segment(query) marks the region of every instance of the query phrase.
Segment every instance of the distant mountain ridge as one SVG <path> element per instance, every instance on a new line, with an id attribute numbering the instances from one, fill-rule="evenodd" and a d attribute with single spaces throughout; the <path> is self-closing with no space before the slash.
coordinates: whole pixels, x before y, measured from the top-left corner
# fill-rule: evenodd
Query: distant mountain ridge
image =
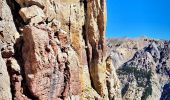
<path id="1" fill-rule="evenodd" d="M 122 97 L 118 99 L 129 100 L 170 100 L 167 98 L 170 98 L 169 94 L 167 94 L 168 87 L 167 85 L 170 81 L 170 41 L 162 40 L 158 40 L 142 37 L 138 38 L 133 38 L 135 39 L 129 38 L 116 38 L 108 39 L 107 42 L 107 47 L 108 47 L 107 51 L 107 55 L 112 59 L 113 67 L 116 69 L 115 74 L 117 78 L 118 78 L 120 82 L 120 86 L 121 96 Z"/>

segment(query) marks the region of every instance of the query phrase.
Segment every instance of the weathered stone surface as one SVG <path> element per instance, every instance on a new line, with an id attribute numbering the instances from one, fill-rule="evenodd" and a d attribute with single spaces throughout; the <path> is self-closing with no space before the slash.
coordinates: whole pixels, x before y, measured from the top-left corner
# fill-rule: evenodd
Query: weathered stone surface
<path id="1" fill-rule="evenodd" d="M 107 93 L 106 82 L 106 77 L 105 73 L 106 71 L 106 67 L 104 59 L 105 53 L 105 34 L 104 36 L 105 30 L 105 21 L 106 23 L 105 14 L 106 11 L 105 6 L 105 1 L 88 1 L 87 4 L 87 12 L 86 31 L 86 35 L 88 46 L 89 56 L 88 54 L 89 62 L 90 66 L 89 67 L 92 84 L 93 84 L 95 89 L 103 98 L 107 99 L 108 95 Z"/>
<path id="2" fill-rule="evenodd" d="M 32 26 L 28 26 L 23 29 L 24 44 L 23 51 L 24 64 L 26 77 L 30 91 L 31 91 L 32 95 L 39 99 L 53 99 L 66 98 L 74 96 L 79 95 L 81 90 L 80 86 L 79 69 L 78 58 L 76 58 L 76 53 L 67 45 L 63 44 L 64 47 L 59 47 L 55 42 L 50 44 L 50 42 L 49 33 L 41 29 L 44 29 L 39 27 L 39 28 Z M 54 36 L 52 36 L 52 41 L 54 38 Z M 67 39 L 67 38 L 65 40 L 69 41 Z M 55 43 L 55 47 L 53 47 L 54 45 Z M 61 41 L 63 40 L 62 38 Z"/>
<path id="3" fill-rule="evenodd" d="M 108 99 L 108 94 L 106 80 L 105 48 L 105 38 L 104 34 L 105 30 L 105 1 L 91 1 L 69 0 L 63 0 L 59 1 L 53 0 L 15 0 L 8 3 L 14 16 L 10 15 L 11 19 L 13 17 L 17 19 L 15 20 L 17 28 L 20 32 L 21 37 L 16 41 L 20 34 L 14 35 L 15 31 L 10 31 L 8 35 L 4 34 L 4 30 L 0 33 L 1 39 L 6 46 L 2 51 L 3 58 L 9 70 L 11 86 L 12 96 L 14 100 L 28 100 L 26 99 L 46 100 L 50 99 L 53 100 L 68 99 L 72 100 L 87 99 L 91 98 L 92 99 Z M 19 21 L 22 18 L 24 22 L 20 23 Z M 19 13 L 21 18 L 15 16 Z M 14 43 L 8 48 L 10 42 Z M 11 37 L 8 42 L 7 41 L 7 37 Z M 95 9 L 93 11 L 93 4 Z M 16 2 L 19 4 L 18 6 Z"/>
<path id="4" fill-rule="evenodd" d="M 61 23 L 57 20 L 54 19 L 52 22 L 51 27 L 55 33 L 56 32 L 60 30 L 59 29 L 61 28 Z"/>
<path id="5" fill-rule="evenodd" d="M 17 31 L 14 20 L 13 19 L 13 13 L 12 13 L 9 5 L 8 4 L 12 3 L 11 2 L 7 0 L 1 0 L 0 3 L 0 99 L 3 100 L 11 100 L 13 99 L 13 95 L 14 93 L 10 90 L 12 90 L 11 77 L 10 77 L 12 73 L 10 73 L 10 68 L 9 68 L 7 63 L 9 58 L 10 60 L 14 55 L 14 44 L 19 37 L 19 33 Z M 20 65 L 15 64 L 18 66 Z"/>
<path id="6" fill-rule="evenodd" d="M 2 58 L 0 53 L 0 99 L 3 100 L 12 100 L 12 97 L 10 85 L 10 78 L 8 74 L 7 67 L 5 62 Z"/>
<path id="7" fill-rule="evenodd" d="M 48 99 L 50 94 L 49 92 L 51 84 L 51 76 L 55 66 L 56 68 L 55 61 L 56 60 L 55 55 L 54 56 L 52 49 L 50 52 L 46 50 L 47 46 L 49 45 L 49 41 L 48 32 L 45 31 L 32 26 L 28 26 L 23 29 L 23 37 L 24 43 L 22 52 L 23 52 L 24 65 L 25 69 L 25 73 L 27 82 L 29 89 L 32 94 L 33 95 L 39 99 Z M 51 49 L 50 47 L 49 49 Z"/>
<path id="8" fill-rule="evenodd" d="M 59 29 L 61 30 L 57 31 L 57 33 L 56 33 L 60 42 L 62 47 L 66 45 L 69 45 L 69 41 L 70 43 L 69 38 L 69 34 L 63 30 Z"/>
<path id="9" fill-rule="evenodd" d="M 19 38 L 19 34 L 16 29 L 13 18 L 12 13 L 9 6 L 6 1 L 7 0 L 1 0 L 0 3 L 0 44 L 5 43 L 14 43 L 17 38 Z"/>
<path id="10" fill-rule="evenodd" d="M 119 100 L 123 97 L 121 97 L 120 80 L 119 80 L 117 75 L 116 72 L 115 66 L 113 64 L 112 58 L 109 56 L 106 60 L 106 81 L 108 92 L 108 94 L 109 100 L 113 100 L 114 99 Z"/>
<path id="11" fill-rule="evenodd" d="M 30 22 L 31 26 L 33 24 L 36 24 L 42 21 L 43 21 L 44 17 L 45 17 L 44 13 L 42 9 L 35 5 L 31 5 L 33 6 L 21 8 L 19 12 L 20 16 L 23 18 L 24 22 Z"/>
<path id="12" fill-rule="evenodd" d="M 3 47 L 1 47 L 1 53 L 3 58 L 9 58 L 13 56 L 14 54 L 13 44 L 9 44 L 9 42 L 7 45 L 3 45 Z"/>
<path id="13" fill-rule="evenodd" d="M 8 65 L 12 68 L 10 69 L 16 72 L 20 73 L 21 69 L 17 61 L 15 60 L 17 59 L 11 58 L 7 60 L 7 65 Z"/>
<path id="14" fill-rule="evenodd" d="M 43 8 L 45 4 L 45 2 L 48 0 L 15 0 L 21 7 L 33 5 L 36 5 Z"/>
<path id="15" fill-rule="evenodd" d="M 81 78 L 80 80 L 80 74 L 82 74 L 78 71 L 80 71 L 80 66 L 79 68 L 80 64 L 77 56 L 74 55 L 77 55 L 75 51 L 74 50 L 70 48 L 70 50 L 68 52 L 68 64 L 69 62 L 68 67 L 71 73 L 70 74 L 70 91 L 71 95 L 79 95 L 80 94 L 82 90 L 80 82 Z M 80 96 L 79 97 L 80 99 Z"/>
<path id="16" fill-rule="evenodd" d="M 109 49 L 108 52 L 110 56 L 110 57 L 114 63 L 118 63 L 117 64 L 112 66 L 114 67 L 115 65 L 117 69 L 116 73 L 120 82 L 120 86 L 119 90 L 121 90 L 122 98 L 124 100 L 128 99 L 129 100 L 137 99 L 138 100 L 144 99 L 147 100 L 152 100 L 150 99 L 159 100 L 161 97 L 162 88 L 168 81 L 169 83 L 169 65 L 168 67 L 169 61 L 169 41 L 157 40 L 155 40 L 147 38 L 139 38 L 135 39 L 112 39 L 115 41 L 109 40 L 108 45 Z M 120 62 L 116 62 L 119 60 L 118 59 L 123 61 Z"/>
<path id="17" fill-rule="evenodd" d="M 0 99 L 11 100 L 89 100 L 119 100 L 123 99 L 134 100 L 146 99 L 147 100 L 157 100 L 161 97 L 161 93 L 163 90 L 163 96 L 167 94 L 166 89 L 161 88 L 169 81 L 170 73 L 170 42 L 168 41 L 155 40 L 143 37 L 144 38 L 134 39 L 125 38 L 119 39 L 109 39 L 107 45 L 109 47 L 106 55 L 105 38 L 106 12 L 106 0 L 1 0 L 0 3 L 0 81 Z"/>

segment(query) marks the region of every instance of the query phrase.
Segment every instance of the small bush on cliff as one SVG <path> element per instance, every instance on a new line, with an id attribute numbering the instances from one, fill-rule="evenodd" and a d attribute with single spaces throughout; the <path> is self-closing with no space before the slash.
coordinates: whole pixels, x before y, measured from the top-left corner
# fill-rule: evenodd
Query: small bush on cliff
<path id="1" fill-rule="evenodd" d="M 126 84 L 125 85 L 121 91 L 121 95 L 124 96 L 129 87 L 129 84 L 128 83 Z"/>
<path id="2" fill-rule="evenodd" d="M 141 98 L 141 100 L 146 100 L 149 95 L 152 95 L 152 87 L 150 83 L 145 89 Z"/>

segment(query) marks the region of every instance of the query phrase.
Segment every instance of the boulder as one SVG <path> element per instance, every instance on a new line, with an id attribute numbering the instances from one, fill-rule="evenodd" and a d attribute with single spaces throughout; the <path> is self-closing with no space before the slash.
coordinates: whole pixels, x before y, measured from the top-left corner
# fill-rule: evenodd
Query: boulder
<path id="1" fill-rule="evenodd" d="M 45 16 L 45 15 L 42 9 L 35 5 L 31 5 L 33 6 L 21 8 L 19 12 L 20 16 L 23 18 L 24 22 L 30 22 L 30 24 L 36 24 L 44 20 Z"/>

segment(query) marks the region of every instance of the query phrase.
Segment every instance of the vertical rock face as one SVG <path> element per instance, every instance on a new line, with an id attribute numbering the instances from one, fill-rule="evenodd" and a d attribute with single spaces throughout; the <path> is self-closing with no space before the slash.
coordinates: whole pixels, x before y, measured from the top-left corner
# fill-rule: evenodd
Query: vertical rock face
<path id="1" fill-rule="evenodd" d="M 105 41 L 104 39 L 105 39 L 104 35 L 105 29 L 105 1 L 101 0 L 100 3 L 98 0 L 97 2 L 92 0 L 87 2 L 87 23 L 89 24 L 86 24 L 86 37 L 87 41 L 88 49 L 87 48 L 89 55 L 88 54 L 89 63 L 89 67 L 92 83 L 95 89 L 102 97 L 107 98 L 106 80 L 104 79 L 106 78 L 105 73 L 106 69 L 104 61 L 104 55 L 105 49 L 104 45 Z"/>
<path id="2" fill-rule="evenodd" d="M 16 29 L 13 18 L 13 16 L 7 1 L 5 0 L 1 0 L 0 3 L 0 99 L 3 100 L 12 100 L 12 95 L 11 88 L 10 77 L 13 74 L 9 75 L 9 71 L 11 66 L 9 65 L 14 64 L 13 62 L 8 65 L 7 63 L 12 61 L 14 53 L 14 49 L 13 47 L 16 40 L 19 36 L 19 34 Z"/>
<path id="3" fill-rule="evenodd" d="M 163 99 L 169 96 L 168 92 L 170 72 L 170 41 L 161 41 L 144 38 L 134 40 L 132 39 L 118 39 L 110 40 L 107 44 L 109 48 L 106 51 L 105 42 L 106 10 L 106 0 L 0 0 L 0 100 L 119 100 L 123 99 L 128 100 L 140 99 L 145 100 L 152 100 Z"/>
<path id="4" fill-rule="evenodd" d="M 0 47 L 2 56 L 0 56 L 0 61 L 1 65 L 0 72 L 2 72 L 2 77 L 0 77 L 6 84 L 0 82 L 0 97 L 5 100 L 26 100 L 30 99 L 37 100 L 58 100 L 62 99 L 66 100 L 93 99 L 109 99 L 108 92 L 106 74 L 105 51 L 105 38 L 106 8 L 106 0 L 63 0 L 59 1 L 53 0 L 1 0 L 0 3 Z"/>
<path id="5" fill-rule="evenodd" d="M 23 52 L 24 66 L 26 78 L 27 83 L 30 91 L 36 98 L 41 99 L 48 99 L 48 92 L 50 89 L 50 78 L 53 72 L 53 68 L 57 67 L 56 66 L 55 63 L 55 59 L 56 59 L 53 51 L 49 44 L 49 41 L 48 32 L 45 31 L 41 29 L 39 29 L 33 26 L 28 26 L 23 29 L 23 39 L 24 43 L 22 51 Z M 62 81 L 65 79 L 61 78 L 61 83 L 63 83 Z"/>
<path id="6" fill-rule="evenodd" d="M 0 70 L 0 82 L 1 80 L 0 87 L 0 99 L 3 100 L 12 100 L 12 97 L 10 89 L 10 81 L 7 69 L 7 67 L 1 56 L 0 57 L 0 63 L 1 61 Z"/>
<path id="7" fill-rule="evenodd" d="M 114 66 L 113 67 L 113 63 L 111 57 L 109 56 L 106 60 L 106 82 L 108 90 L 108 96 L 110 100 L 116 99 L 117 100 L 121 99 L 120 82 L 116 73 L 116 70 Z"/>
<path id="8" fill-rule="evenodd" d="M 17 39 L 19 36 L 19 34 L 16 29 L 14 22 L 12 13 L 10 9 L 10 6 L 9 6 L 7 1 L 5 0 L 1 0 L 0 3 L 0 36 L 1 42 L 0 40 L 1 45 L 3 43 L 10 43 L 14 44 L 16 38 Z"/>

